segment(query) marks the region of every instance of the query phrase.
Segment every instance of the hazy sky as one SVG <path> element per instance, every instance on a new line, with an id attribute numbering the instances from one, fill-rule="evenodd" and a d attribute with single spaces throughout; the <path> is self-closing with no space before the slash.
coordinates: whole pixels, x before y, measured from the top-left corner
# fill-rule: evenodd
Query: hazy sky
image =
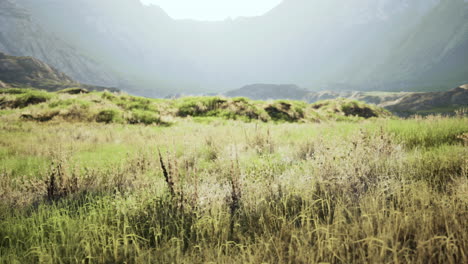
<path id="1" fill-rule="evenodd" d="M 283 0 L 140 0 L 145 4 L 153 4 L 158 5 L 166 11 L 172 18 L 179 19 L 185 19 L 187 18 L 201 20 L 223 20 L 229 17 L 235 18 L 241 16 L 257 16 L 265 13 L 280 3 Z"/>

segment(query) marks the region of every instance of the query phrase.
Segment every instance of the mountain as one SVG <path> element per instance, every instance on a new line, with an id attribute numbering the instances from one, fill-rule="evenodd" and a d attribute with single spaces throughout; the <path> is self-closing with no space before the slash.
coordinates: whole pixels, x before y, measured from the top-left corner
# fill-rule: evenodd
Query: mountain
<path id="1" fill-rule="evenodd" d="M 91 90 L 104 90 L 106 89 L 116 91 L 116 89 L 90 85 L 82 84 L 74 80 L 70 77 L 45 63 L 33 57 L 23 57 L 11 56 L 0 52 L 0 88 L 37 88 L 51 91 L 55 91 L 70 88 L 81 88 Z"/>
<path id="2" fill-rule="evenodd" d="M 77 80 L 86 83 L 97 85 L 114 86 L 118 85 L 118 81 L 114 74 L 94 60 L 84 55 L 80 49 L 72 46 L 45 29 L 33 16 L 30 11 L 21 7 L 9 0 L 0 0 L 0 51 L 9 54 L 17 56 L 32 56 L 58 69 Z"/>
<path id="3" fill-rule="evenodd" d="M 394 46 L 393 51 L 386 59 L 384 65 L 376 69 L 372 74 L 384 80 L 389 79 L 393 76 L 398 76 L 399 81 L 406 82 L 410 85 L 418 85 L 428 87 L 428 89 L 436 89 L 442 86 L 454 86 L 468 82 L 468 39 L 468 1 L 457 0 L 443 1 L 434 8 L 403 38 Z"/>
<path id="4" fill-rule="evenodd" d="M 173 93 L 187 84 L 183 81 L 191 76 L 191 81 L 195 80 L 196 74 L 195 69 L 183 70 L 190 67 L 190 62 L 184 60 L 177 48 L 178 45 L 191 45 L 186 42 L 178 40 L 177 33 L 174 29 L 174 21 L 159 8 L 154 6 L 150 7 L 143 6 L 139 0 L 76 0 L 72 1 L 52 0 L 17 0 L 18 4 L 31 11 L 44 27 L 69 43 L 73 43 L 81 51 L 92 56 L 112 70 L 123 76 L 126 81 L 126 86 L 130 92 L 152 96 L 161 96 L 168 93 Z"/>
<path id="5" fill-rule="evenodd" d="M 447 90 L 468 81 L 468 51 L 468 4 L 466 0 L 286 0 L 263 16 L 213 22 L 204 22 L 189 20 L 173 20 L 159 7 L 142 5 L 139 0 L 76 0 L 72 1 L 52 0 L 15 0 L 49 31 L 68 43 L 72 43 L 80 53 L 90 55 L 112 72 L 116 72 L 128 82 L 128 92 L 157 97 L 175 93 L 196 94 L 231 90 L 249 83 L 294 83 L 316 90 L 353 90 L 412 91 Z"/>

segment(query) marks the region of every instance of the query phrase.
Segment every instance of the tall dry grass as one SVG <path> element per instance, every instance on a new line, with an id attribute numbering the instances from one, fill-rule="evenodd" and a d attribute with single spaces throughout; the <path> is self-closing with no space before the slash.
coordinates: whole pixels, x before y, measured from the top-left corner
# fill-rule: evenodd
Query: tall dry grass
<path id="1" fill-rule="evenodd" d="M 416 120 L 377 120 L 354 123 L 290 124 L 264 124 L 233 122 L 205 124 L 182 122 L 172 127 L 152 127 L 111 124 L 43 124 L 2 119 L 0 143 L 0 263 L 466 263 L 468 259 L 468 154 L 465 137 L 468 132 L 467 118 L 430 117 Z"/>

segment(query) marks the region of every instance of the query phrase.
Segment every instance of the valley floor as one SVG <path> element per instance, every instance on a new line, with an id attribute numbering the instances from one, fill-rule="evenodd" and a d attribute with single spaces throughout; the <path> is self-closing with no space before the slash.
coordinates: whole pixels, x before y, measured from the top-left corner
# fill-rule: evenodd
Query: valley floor
<path id="1" fill-rule="evenodd" d="M 468 263 L 468 119 L 464 117 L 432 117 L 403 120 L 395 119 L 377 119 L 352 122 L 286 123 L 281 124 L 210 119 L 206 124 L 184 119 L 169 127 L 120 124 L 21 121 L 4 113 L 0 119 L 0 263 Z"/>

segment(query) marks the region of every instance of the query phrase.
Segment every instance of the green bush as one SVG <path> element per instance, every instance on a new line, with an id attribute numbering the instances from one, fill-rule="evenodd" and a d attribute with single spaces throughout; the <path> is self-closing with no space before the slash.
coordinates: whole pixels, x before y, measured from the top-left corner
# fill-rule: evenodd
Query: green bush
<path id="1" fill-rule="evenodd" d="M 42 91 L 41 91 L 30 90 L 25 93 L 18 95 L 15 100 L 11 102 L 10 108 L 24 108 L 28 106 L 45 102 L 52 98 L 52 94 Z"/>
<path id="2" fill-rule="evenodd" d="M 116 99 L 118 97 L 115 94 L 107 91 L 106 91 L 102 93 L 101 98 L 112 101 Z"/>
<path id="3" fill-rule="evenodd" d="M 113 109 L 106 109 L 108 110 L 103 110 L 99 112 L 96 116 L 96 121 L 100 123 L 118 123 L 122 121 L 122 115 L 120 111 Z"/>
<path id="4" fill-rule="evenodd" d="M 144 124 L 148 125 L 153 124 L 160 124 L 161 120 L 159 114 L 156 113 L 151 111 L 139 110 L 134 110 L 131 112 L 131 116 L 127 119 L 128 123 L 133 124 Z"/>
<path id="5" fill-rule="evenodd" d="M 300 102 L 281 101 L 277 101 L 264 108 L 273 121 L 288 122 L 296 122 L 306 117 L 303 109 L 306 107 L 298 103 Z"/>
<path id="6" fill-rule="evenodd" d="M 199 116 L 216 116 L 215 110 L 222 109 L 227 100 L 217 97 L 192 97 L 180 99 L 177 105 L 177 115 L 181 117 L 194 116 L 194 117 Z"/>

